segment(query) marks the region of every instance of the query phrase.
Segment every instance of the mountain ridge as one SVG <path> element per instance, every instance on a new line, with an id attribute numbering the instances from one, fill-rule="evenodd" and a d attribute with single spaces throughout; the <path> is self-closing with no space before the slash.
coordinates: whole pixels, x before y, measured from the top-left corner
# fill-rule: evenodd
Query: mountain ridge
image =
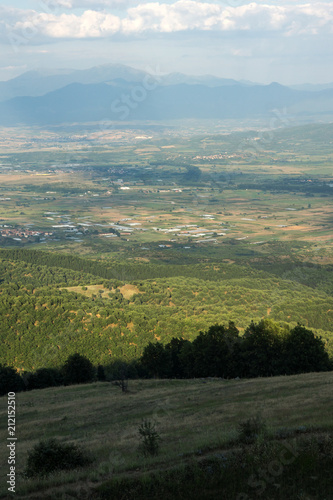
<path id="1" fill-rule="evenodd" d="M 193 77 L 177 73 L 157 76 L 119 64 L 109 64 L 93 68 L 66 73 L 67 70 L 54 70 L 55 75 L 43 70 L 30 71 L 8 82 L 0 82 L 0 126 L 31 125 L 42 126 L 78 122 L 93 122 L 107 119 L 115 122 L 136 120 L 153 121 L 174 120 L 191 118 L 198 119 L 235 119 L 270 118 L 275 110 L 288 109 L 288 114 L 301 117 L 314 116 L 317 120 L 333 114 L 333 88 L 316 91 L 312 90 L 299 90 L 282 85 L 277 82 L 264 85 L 219 78 L 208 75 Z M 5 83 L 12 86 L 11 92 L 31 95 L 18 95 L 4 100 L 6 93 Z M 45 92 L 47 88 L 53 89 Z"/>
<path id="2" fill-rule="evenodd" d="M 272 110 L 298 106 L 300 114 L 303 102 L 312 103 L 314 94 L 310 92 L 300 92 L 275 83 L 265 86 L 251 86 L 246 87 L 234 85 L 217 87 L 210 87 L 200 84 L 157 85 L 151 91 L 134 83 L 118 80 L 109 84 L 105 83 L 89 84 L 73 83 L 42 96 L 26 97 L 17 97 L 0 104 L 0 125 L 7 126 L 22 124 L 33 125 L 46 125 L 73 122 L 88 122 L 106 119 L 115 121 L 150 120 L 165 120 L 191 118 L 206 119 L 251 118 L 269 116 Z M 316 93 L 315 97 L 326 110 L 325 102 L 333 99 L 333 89 Z"/>

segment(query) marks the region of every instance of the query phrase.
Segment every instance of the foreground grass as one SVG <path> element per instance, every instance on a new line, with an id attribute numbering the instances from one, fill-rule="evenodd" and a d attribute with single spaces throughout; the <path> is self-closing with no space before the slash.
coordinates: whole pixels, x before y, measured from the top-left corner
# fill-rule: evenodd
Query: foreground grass
<path id="1" fill-rule="evenodd" d="M 160 498 L 218 498 L 233 498 L 243 500 L 257 497 L 259 492 L 252 488 L 252 496 L 244 489 L 253 471 L 263 467 L 264 463 L 255 463 L 255 456 L 266 456 L 266 464 L 279 458 L 282 446 L 292 446 L 307 450 L 305 454 L 299 453 L 295 460 L 283 469 L 278 480 L 286 474 L 290 479 L 274 492 L 283 496 L 265 496 L 273 484 L 265 480 L 266 488 L 262 498 L 318 498 L 314 496 L 288 496 L 284 488 L 299 476 L 302 483 L 306 484 L 303 479 L 304 467 L 310 474 L 318 491 L 318 478 L 327 466 L 319 461 L 311 462 L 319 445 L 299 441 L 319 437 L 327 446 L 333 429 L 333 401 L 332 394 L 333 372 L 283 377 L 226 381 L 218 379 L 190 380 L 144 380 L 130 381 L 128 394 L 123 395 L 118 388 L 108 383 L 103 383 L 48 389 L 17 394 L 17 498 L 112 498 L 133 499 L 158 498 L 158 491 L 166 491 Z M 24 479 L 23 474 L 28 452 L 40 440 L 52 437 L 82 445 L 95 456 L 94 463 L 85 469 L 58 473 L 43 479 Z M 138 427 L 143 418 L 152 418 L 162 439 L 160 455 L 146 459 L 138 456 L 137 449 L 139 442 Z M 268 435 L 262 443 L 245 445 L 236 441 L 239 423 L 260 412 L 268 427 Z M 0 462 L 1 478 L 8 473 L 6 446 L 6 398 L 1 398 L 1 453 Z M 226 496 L 220 485 L 226 486 L 224 460 L 221 455 L 228 456 L 228 473 L 230 490 Z M 6 498 L 7 486 L 1 482 L 0 498 Z M 238 474 L 245 482 L 243 489 L 237 489 L 235 485 L 240 484 Z M 208 490 L 195 497 L 200 484 Z M 326 490 L 322 490 L 320 500 L 325 500 Z M 189 487 L 185 488 L 186 483 L 193 484 L 193 493 Z M 329 493 L 329 485 L 320 480 Z M 257 452 L 252 446 L 263 446 Z M 241 492 L 249 496 L 237 497 Z M 233 473 L 236 481 L 230 480 Z"/>

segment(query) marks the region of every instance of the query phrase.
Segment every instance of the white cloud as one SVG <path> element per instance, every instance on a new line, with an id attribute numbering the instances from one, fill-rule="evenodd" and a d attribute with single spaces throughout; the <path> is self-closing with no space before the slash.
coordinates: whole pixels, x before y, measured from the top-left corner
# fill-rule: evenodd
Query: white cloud
<path id="1" fill-rule="evenodd" d="M 88 10 L 104 8 L 125 8 L 135 0 L 53 0 L 52 2 L 54 6 L 57 6 L 68 9 L 83 8 L 83 9 L 87 8 Z"/>
<path id="2" fill-rule="evenodd" d="M 221 7 L 215 4 L 211 4 L 201 3 L 190 0 L 180 0 L 175 3 L 170 5 L 169 4 L 149 3 L 134 7 L 128 10 L 128 17 L 123 20 L 122 27 L 124 33 L 128 33 L 149 31 L 166 33 L 197 29 L 206 29 L 215 24 L 218 17 L 221 11 Z"/>
<path id="3" fill-rule="evenodd" d="M 266 32 L 275 32 L 287 36 L 326 34 L 332 33 L 333 3 L 293 4 L 272 5 L 253 2 L 236 6 L 190 0 L 179 0 L 171 4 L 155 2 L 142 4 L 127 9 L 125 17 L 116 16 L 106 10 L 85 10 L 83 14 L 27 11 L 5 7 L 0 8 L 0 36 L 3 38 L 10 33 L 22 34 L 34 33 L 35 44 L 40 36 L 44 39 L 77 39 L 110 37 L 116 34 L 131 36 L 153 33 L 167 33 L 193 31 L 248 32 L 252 36 L 261 35 Z M 58 0 L 58 5 L 72 7 L 88 5 L 97 7 L 124 4 L 124 0 Z"/>
<path id="4" fill-rule="evenodd" d="M 52 38 L 99 38 L 105 36 L 109 36 L 119 31 L 121 26 L 119 18 L 111 14 L 107 14 L 89 10 L 84 12 L 80 17 L 73 14 L 62 14 L 58 17 L 53 15 L 44 14 L 40 14 L 35 21 L 36 25 L 38 25 L 40 32 L 45 36 Z"/>

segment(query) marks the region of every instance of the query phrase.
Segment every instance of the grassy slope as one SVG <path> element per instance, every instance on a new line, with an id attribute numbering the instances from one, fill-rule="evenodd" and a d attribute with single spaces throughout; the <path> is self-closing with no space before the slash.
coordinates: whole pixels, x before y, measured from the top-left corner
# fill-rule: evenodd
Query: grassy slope
<path id="1" fill-rule="evenodd" d="M 76 491 L 75 498 L 87 498 L 78 493 L 82 487 L 85 491 L 113 477 L 136 477 L 147 471 L 165 469 L 193 461 L 198 456 L 207 455 L 230 448 L 230 441 L 236 437 L 239 422 L 254 415 L 259 411 L 266 420 L 271 433 L 282 427 L 293 429 L 301 426 L 316 427 L 332 431 L 333 425 L 333 406 L 332 393 L 333 373 L 318 373 L 287 377 L 247 380 L 145 380 L 130 381 L 128 394 L 124 396 L 116 386 L 104 383 L 41 390 L 17 394 L 17 470 L 22 473 L 26 460 L 28 451 L 41 439 L 53 437 L 83 445 L 98 458 L 88 470 L 61 473 L 44 480 L 25 480 L 19 475 L 17 479 L 18 498 L 74 498 L 67 496 L 61 496 L 60 492 Z M 161 453 L 157 458 L 143 459 L 137 456 L 138 434 L 137 428 L 143 418 L 153 418 L 156 422 L 156 427 L 162 438 Z M 5 445 L 7 432 L 3 426 L 0 435 L 1 448 L 0 461 L 1 476 L 7 473 Z M 1 398 L 1 422 L 6 420 L 6 398 Z M 0 498 L 5 498 L 6 488 L 1 483 Z"/>

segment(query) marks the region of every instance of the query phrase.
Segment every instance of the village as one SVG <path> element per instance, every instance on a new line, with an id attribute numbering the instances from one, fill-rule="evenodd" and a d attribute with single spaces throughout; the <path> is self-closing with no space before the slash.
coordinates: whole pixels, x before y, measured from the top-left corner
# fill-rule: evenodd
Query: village
<path id="1" fill-rule="evenodd" d="M 7 238 L 16 241 L 20 241 L 25 240 L 25 242 L 31 242 L 35 243 L 38 242 L 45 241 L 47 237 L 51 237 L 55 234 L 52 232 L 48 232 L 36 230 L 33 230 L 25 228 L 21 228 L 11 227 L 7 225 L 0 225 L 0 236 L 3 238 Z"/>

